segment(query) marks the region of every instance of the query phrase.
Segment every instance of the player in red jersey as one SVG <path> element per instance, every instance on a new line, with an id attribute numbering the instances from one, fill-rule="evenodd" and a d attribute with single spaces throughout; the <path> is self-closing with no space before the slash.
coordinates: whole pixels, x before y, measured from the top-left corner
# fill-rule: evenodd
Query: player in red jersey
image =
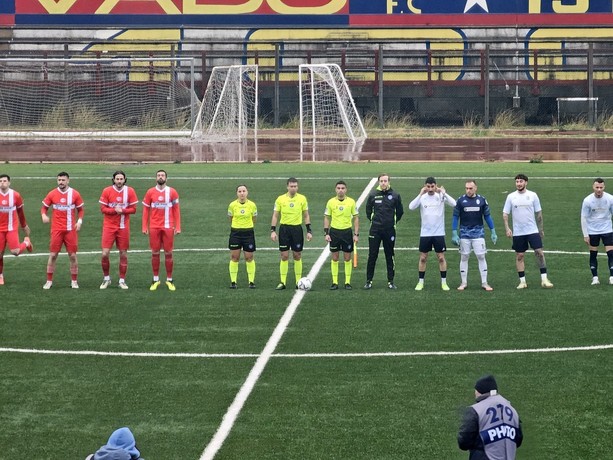
<path id="1" fill-rule="evenodd" d="M 143 201 L 142 232 L 149 235 L 149 241 L 152 254 L 153 281 L 149 289 L 153 291 L 159 287 L 160 251 L 164 249 L 166 273 L 167 277 L 166 284 L 170 291 L 176 291 L 172 276 L 173 266 L 173 257 L 174 235 L 181 233 L 181 224 L 179 202 L 179 196 L 175 189 L 166 185 L 167 177 L 166 171 L 160 169 L 156 174 L 157 185 L 147 191 Z"/>
<path id="2" fill-rule="evenodd" d="M 78 233 L 82 227 L 83 209 L 84 203 L 79 192 L 69 186 L 69 174 L 61 171 L 57 176 L 58 187 L 50 191 L 45 198 L 41 210 L 42 222 L 46 224 L 51 221 L 50 238 L 50 243 L 49 247 L 50 253 L 47 266 L 47 280 L 42 289 L 50 289 L 53 284 L 53 276 L 58 255 L 64 244 L 70 260 L 71 284 L 72 289 L 78 289 L 78 264 L 77 260 L 78 240 Z M 51 220 L 48 215 L 49 208 L 53 210 Z"/>
<path id="3" fill-rule="evenodd" d="M 23 199 L 19 193 L 10 188 L 10 176 L 6 174 L 0 174 L 0 285 L 4 284 L 3 268 L 4 262 L 3 258 L 5 249 L 7 245 L 12 254 L 17 256 L 25 250 L 31 253 L 33 249 L 29 238 L 30 234 L 30 229 L 27 224 L 23 208 Z M 19 244 L 18 222 L 26 235 L 23 242 Z"/>
<path id="4" fill-rule="evenodd" d="M 102 192 L 99 202 L 101 211 L 104 215 L 102 234 L 102 253 L 101 262 L 104 278 L 99 289 L 105 289 L 111 284 L 110 271 L 110 251 L 114 244 L 119 252 L 119 279 L 118 286 L 122 289 L 128 289 L 125 279 L 128 265 L 127 252 L 129 248 L 130 236 L 130 214 L 135 214 L 138 198 L 133 188 L 126 185 L 127 178 L 124 172 L 119 170 L 114 173 L 112 177 L 113 185 L 106 187 Z"/>

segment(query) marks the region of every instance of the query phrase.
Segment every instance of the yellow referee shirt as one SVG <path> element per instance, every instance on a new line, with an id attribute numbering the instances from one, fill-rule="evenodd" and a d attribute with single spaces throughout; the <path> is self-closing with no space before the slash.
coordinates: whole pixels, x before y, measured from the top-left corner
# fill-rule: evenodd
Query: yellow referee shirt
<path id="1" fill-rule="evenodd" d="M 285 225 L 301 225 L 303 222 L 303 212 L 308 210 L 308 205 L 306 197 L 302 194 L 296 193 L 293 198 L 286 194 L 279 196 L 275 202 L 274 207 L 274 211 L 280 212 L 280 224 Z"/>
<path id="2" fill-rule="evenodd" d="M 351 198 L 346 196 L 342 201 L 335 197 L 332 198 L 327 202 L 324 214 L 327 216 L 331 217 L 330 227 L 339 230 L 344 230 L 352 227 L 352 221 L 353 217 L 358 215 L 359 213 L 356 207 L 356 202 Z"/>
<path id="3" fill-rule="evenodd" d="M 241 203 L 238 199 L 232 202 L 231 202 L 228 208 L 228 216 L 232 218 L 231 223 L 231 228 L 242 229 L 250 229 L 254 228 L 253 217 L 257 217 L 257 208 L 254 202 L 247 199 L 245 203 Z"/>

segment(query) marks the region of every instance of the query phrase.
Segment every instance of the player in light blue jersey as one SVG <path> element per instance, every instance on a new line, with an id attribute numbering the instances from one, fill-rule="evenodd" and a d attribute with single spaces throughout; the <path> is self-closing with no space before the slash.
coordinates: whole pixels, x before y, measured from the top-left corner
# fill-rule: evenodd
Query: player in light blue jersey
<path id="1" fill-rule="evenodd" d="M 613 196 L 605 191 L 605 184 L 603 178 L 596 178 L 593 183 L 593 193 L 587 196 L 583 202 L 581 212 L 581 224 L 584 241 L 588 245 L 590 253 L 590 267 L 592 274 L 592 285 L 596 285 L 600 284 L 597 271 L 598 267 L 597 255 L 598 253 L 598 247 L 601 241 L 605 247 L 608 258 L 609 272 L 610 270 L 609 284 L 613 286 L 613 227 L 612 223 L 613 209 Z"/>
<path id="2" fill-rule="evenodd" d="M 495 245 L 497 241 L 497 236 L 486 198 L 477 194 L 477 186 L 476 181 L 471 179 L 464 184 L 466 193 L 457 200 L 453 213 L 452 230 L 452 242 L 459 247 L 461 257 L 460 268 L 461 284 L 457 289 L 461 291 L 465 290 L 467 286 L 468 263 L 471 250 L 476 254 L 481 278 L 481 287 L 488 292 L 494 290 L 487 282 L 487 271 L 485 235 L 483 221 L 484 219 L 491 231 L 491 240 Z M 459 235 L 458 232 L 458 222 L 459 224 Z"/>

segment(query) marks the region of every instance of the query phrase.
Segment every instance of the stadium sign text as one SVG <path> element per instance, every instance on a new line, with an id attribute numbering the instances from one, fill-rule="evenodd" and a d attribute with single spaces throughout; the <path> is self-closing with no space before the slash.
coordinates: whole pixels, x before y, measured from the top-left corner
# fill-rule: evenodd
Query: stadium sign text
<path id="1" fill-rule="evenodd" d="M 256 29 L 282 26 L 338 29 L 370 27 L 377 28 L 413 27 L 483 27 L 504 26 L 509 27 L 604 26 L 613 24 L 613 0 L 534 0 L 510 1 L 488 0 L 226 0 L 0 0 L 0 25 L 91 27 L 102 26 L 173 27 L 204 26 L 237 28 L 244 27 Z"/>
<path id="2" fill-rule="evenodd" d="M 116 9 L 123 13 L 158 14 L 204 14 L 247 14 L 261 12 L 281 14 L 333 14 L 342 10 L 347 4 L 348 0 L 327 0 L 304 2 L 300 5 L 296 5 L 297 2 L 289 0 L 242 0 L 238 1 L 226 0 L 215 0 L 204 3 L 197 0 L 150 0 L 146 6 L 140 2 L 136 8 L 121 4 L 129 4 L 130 0 L 35 0 L 50 14 L 64 14 L 71 13 L 90 14 L 112 14 Z M 20 2 L 19 3 L 28 4 L 28 0 Z"/>

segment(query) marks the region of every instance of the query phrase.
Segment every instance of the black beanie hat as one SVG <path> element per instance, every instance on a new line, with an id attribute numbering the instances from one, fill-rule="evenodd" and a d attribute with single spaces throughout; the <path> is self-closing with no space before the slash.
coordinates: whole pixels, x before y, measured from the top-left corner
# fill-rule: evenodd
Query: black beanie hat
<path id="1" fill-rule="evenodd" d="M 495 379 L 493 375 L 487 375 L 483 377 L 476 381 L 475 388 L 480 394 L 486 394 L 493 390 L 497 390 L 497 384 Z"/>

